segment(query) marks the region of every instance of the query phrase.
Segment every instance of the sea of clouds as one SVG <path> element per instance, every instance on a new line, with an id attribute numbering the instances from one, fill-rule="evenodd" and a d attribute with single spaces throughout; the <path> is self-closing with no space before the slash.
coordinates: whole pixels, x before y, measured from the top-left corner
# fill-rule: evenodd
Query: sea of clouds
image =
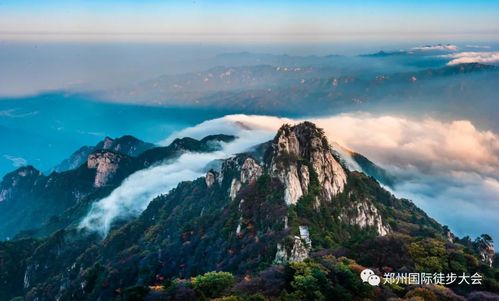
<path id="1" fill-rule="evenodd" d="M 429 118 L 414 119 L 397 116 L 379 116 L 363 113 L 354 113 L 329 117 L 308 119 L 324 129 L 329 140 L 364 155 L 389 172 L 397 179 L 392 191 L 396 196 L 408 198 L 441 223 L 449 225 L 456 234 L 476 236 L 482 233 L 488 233 L 499 239 L 499 231 L 496 226 L 499 220 L 499 137 L 491 131 L 477 129 L 470 121 L 464 120 L 445 122 Z M 154 196 L 166 193 L 181 181 L 190 180 L 204 175 L 204 167 L 214 159 L 224 158 L 249 148 L 253 145 L 269 140 L 283 123 L 296 123 L 302 120 L 266 116 L 244 115 L 229 115 L 224 117 L 208 121 L 176 133 L 161 142 L 167 144 L 177 137 L 201 138 L 210 134 L 231 134 L 239 137 L 235 142 L 224 145 L 222 151 L 206 154 L 185 154 L 176 161 L 140 171 L 132 175 L 108 197 L 94 204 L 89 214 L 80 225 L 106 234 L 113 221 L 122 216 L 136 216 L 145 209 Z"/>
<path id="2" fill-rule="evenodd" d="M 98 232 L 104 236 L 108 233 L 113 222 L 119 219 L 134 217 L 139 215 L 155 197 L 167 193 L 181 182 L 192 180 L 205 175 L 206 171 L 205 167 L 214 160 L 227 158 L 234 154 L 242 152 L 257 144 L 269 140 L 272 136 L 270 132 L 240 128 L 234 128 L 231 134 L 237 135 L 237 139 L 229 143 L 221 143 L 221 150 L 208 153 L 201 153 L 189 152 L 182 155 L 176 160 L 167 162 L 138 171 L 126 178 L 121 185 L 108 196 L 94 203 L 86 217 L 80 222 L 80 228 L 84 228 Z"/>
<path id="3" fill-rule="evenodd" d="M 450 59 L 447 65 L 454 65 L 468 63 L 496 64 L 499 63 L 499 51 L 481 51 L 477 52 L 473 51 L 469 51 L 465 52 L 461 52 L 445 55 L 442 56 Z"/>

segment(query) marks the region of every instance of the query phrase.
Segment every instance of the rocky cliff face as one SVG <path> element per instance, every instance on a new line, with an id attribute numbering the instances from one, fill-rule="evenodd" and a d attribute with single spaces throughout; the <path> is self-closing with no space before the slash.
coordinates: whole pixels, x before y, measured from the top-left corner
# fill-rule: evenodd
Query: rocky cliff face
<path id="1" fill-rule="evenodd" d="M 306 123 L 295 126 L 283 126 L 279 131 L 272 145 L 269 163 L 270 173 L 280 179 L 285 185 L 285 200 L 287 204 L 296 204 L 299 198 L 308 192 L 308 188 L 310 180 L 311 167 L 317 177 L 322 190 L 322 199 L 329 202 L 334 196 L 343 191 L 347 177 L 345 171 L 338 161 L 334 158 L 333 153 L 322 131 Z"/>
<path id="2" fill-rule="evenodd" d="M 244 184 L 249 183 L 253 183 L 261 176 L 263 172 L 263 168 L 255 161 L 255 159 L 254 159 L 250 157 L 246 158 L 241 168 L 240 181 Z"/>
<path id="3" fill-rule="evenodd" d="M 494 246 L 491 244 L 489 244 L 480 250 L 480 254 L 482 261 L 488 265 L 488 266 L 492 267 L 494 260 L 494 259 L 496 255 Z"/>
<path id="4" fill-rule="evenodd" d="M 274 263 L 279 264 L 290 262 L 299 262 L 303 261 L 308 258 L 309 258 L 309 254 L 312 249 L 312 242 L 310 238 L 309 231 L 307 226 L 299 226 L 299 235 L 296 235 L 287 241 L 281 242 L 277 244 L 277 251 L 275 256 Z"/>
<path id="5" fill-rule="evenodd" d="M 299 236 L 294 236 L 291 242 L 288 247 L 287 247 L 281 243 L 277 243 L 277 251 L 275 256 L 274 263 L 279 264 L 298 262 L 304 261 L 305 259 L 309 258 L 310 247 L 307 246 Z"/>
<path id="6" fill-rule="evenodd" d="M 340 216 L 341 220 L 349 224 L 358 226 L 362 229 L 366 229 L 370 228 L 375 229 L 378 235 L 382 236 L 387 235 L 390 231 L 389 227 L 386 225 L 377 209 L 370 200 L 363 200 L 365 201 L 356 202 L 345 208 Z"/>
<path id="7" fill-rule="evenodd" d="M 217 176 L 217 173 L 214 171 L 211 170 L 206 174 L 205 179 L 206 186 L 209 188 L 213 186 L 213 184 L 215 184 Z"/>
<path id="8" fill-rule="evenodd" d="M 230 159 L 225 162 L 222 170 L 226 175 L 229 170 L 235 171 L 236 175 L 232 178 L 230 187 L 229 194 L 230 199 L 234 200 L 236 197 L 243 184 L 247 184 L 254 183 L 263 172 L 262 166 L 254 159 L 250 157 L 246 158 L 241 161 L 242 157 L 241 156 Z M 223 179 L 223 174 L 220 180 L 221 182 Z"/>
<path id="9" fill-rule="evenodd" d="M 117 171 L 121 162 L 126 158 L 122 155 L 117 153 L 106 151 L 99 151 L 89 155 L 87 162 L 87 168 L 96 170 L 96 173 L 94 183 L 94 187 L 98 188 L 103 186 L 107 184 L 113 177 Z"/>
<path id="10" fill-rule="evenodd" d="M 340 212 L 339 221 L 348 225 L 355 226 L 367 231 L 373 229 L 380 237 L 389 233 L 390 229 L 371 199 L 358 200 L 354 197 L 346 204 L 336 204 L 334 200 L 343 193 L 347 184 L 347 171 L 339 162 L 322 131 L 310 123 L 303 123 L 295 126 L 286 125 L 281 128 L 272 142 L 266 146 L 263 162 L 257 161 L 258 154 L 251 156 L 244 154 L 238 155 L 225 161 L 222 165 L 220 175 L 217 181 L 230 183 L 227 193 L 229 199 L 241 205 L 246 204 L 248 200 L 241 195 L 249 184 L 256 182 L 261 175 L 267 175 L 280 181 L 283 187 L 283 203 L 293 208 L 297 206 L 303 207 L 303 203 L 310 199 L 316 214 L 320 214 L 321 206 L 334 207 Z M 284 221 L 281 230 L 291 233 L 286 241 L 278 242 L 276 246 L 275 262 L 300 261 L 307 258 L 313 244 L 307 224 L 311 222 L 305 217 L 293 220 L 299 225 L 297 230 L 288 227 L 289 219 L 288 213 L 274 218 Z M 235 231 L 237 235 L 241 235 L 245 219 L 243 215 L 239 214 L 239 221 Z M 208 173 L 206 177 L 207 183 L 213 183 L 212 174 Z M 331 216 L 331 221 L 337 217 Z"/>
<path id="11" fill-rule="evenodd" d="M 485 234 L 475 240 L 475 247 L 482 261 L 483 262 L 489 266 L 492 267 L 496 254 L 492 238 L 489 235 Z"/>
<path id="12" fill-rule="evenodd" d="M 35 185 L 37 181 L 42 175 L 42 173 L 31 166 L 25 166 L 27 167 L 22 167 L 13 172 L 10 173 L 5 176 L 0 184 L 0 202 L 7 201 L 15 201 L 14 199 L 20 195 L 18 194 L 22 194 L 24 189 L 28 189 Z"/>
<path id="13" fill-rule="evenodd" d="M 108 137 L 98 143 L 94 146 L 84 146 L 75 152 L 67 159 L 63 161 L 52 170 L 57 172 L 61 172 L 75 169 L 86 163 L 89 155 L 93 152 L 101 150 L 106 150 L 115 152 L 133 157 L 135 157 L 148 150 L 154 147 L 154 145 L 140 140 L 130 135 L 126 135 L 115 139 Z"/>

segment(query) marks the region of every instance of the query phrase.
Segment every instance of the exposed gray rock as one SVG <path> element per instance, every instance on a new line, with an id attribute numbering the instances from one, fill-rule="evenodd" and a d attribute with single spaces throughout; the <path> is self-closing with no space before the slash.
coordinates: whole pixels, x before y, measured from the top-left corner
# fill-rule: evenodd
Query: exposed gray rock
<path id="1" fill-rule="evenodd" d="M 223 162 L 220 171 L 220 175 L 217 176 L 217 180 L 220 184 L 224 181 L 224 177 L 232 180 L 231 181 L 230 187 L 228 192 L 230 200 L 234 200 L 236 197 L 243 184 L 247 184 L 254 183 L 263 173 L 263 167 L 254 159 L 250 157 L 243 155 L 239 155 L 228 159 Z"/>
<path id="2" fill-rule="evenodd" d="M 277 249 L 274 261 L 275 264 L 282 264 L 288 262 L 288 255 L 284 246 L 280 243 L 277 244 Z"/>
<path id="3" fill-rule="evenodd" d="M 113 177 L 117 170 L 119 166 L 119 164 L 122 160 L 122 156 L 118 154 L 105 151 L 97 152 L 89 155 L 87 162 L 87 167 L 90 169 L 96 169 L 96 174 L 94 182 L 94 187 L 101 187 L 107 184 L 109 180 Z"/>
<path id="4" fill-rule="evenodd" d="M 492 267 L 495 256 L 495 250 L 492 239 L 489 235 L 484 234 L 476 240 L 475 245 L 476 243 L 476 248 L 479 254 L 482 261 L 483 262 L 489 266 Z"/>
<path id="5" fill-rule="evenodd" d="M 212 186 L 216 181 L 216 176 L 214 172 L 210 171 L 208 171 L 205 177 L 205 182 L 208 188 L 212 187 Z"/>
<path id="6" fill-rule="evenodd" d="M 29 271 L 29 270 L 28 268 L 25 272 L 24 276 L 23 285 L 23 286 L 25 289 L 29 288 L 30 284 Z"/>
<path id="7" fill-rule="evenodd" d="M 272 170 L 275 176 L 277 176 L 285 186 L 284 198 L 287 205 L 296 204 L 298 200 L 303 194 L 302 185 L 300 181 L 296 165 L 291 165 L 284 169 L 279 170 L 276 168 Z"/>
<path id="8" fill-rule="evenodd" d="M 382 236 L 386 235 L 390 232 L 390 228 L 384 224 L 383 220 L 376 207 L 369 201 L 365 199 L 365 201 L 353 203 L 351 207 L 346 210 L 340 215 L 340 219 L 345 222 L 352 225 L 357 225 L 363 229 L 372 228 L 376 229 L 378 235 Z"/>
<path id="9" fill-rule="evenodd" d="M 240 216 L 238 225 L 236 229 L 236 235 L 240 236 L 242 227 L 243 220 L 243 216 L 241 215 Z M 241 208 L 244 202 L 244 199 L 241 199 L 239 204 L 238 206 L 238 210 L 240 214 L 241 214 Z"/>
<path id="10" fill-rule="evenodd" d="M 93 152 L 100 150 L 108 150 L 134 157 L 137 156 L 145 151 L 154 147 L 154 145 L 149 143 L 144 142 L 132 136 L 126 135 L 115 139 L 107 137 L 94 146 L 84 146 L 76 151 L 69 157 L 53 168 L 53 171 L 61 172 L 78 168 L 80 166 L 86 162 L 89 155 Z"/>
<path id="11" fill-rule="evenodd" d="M 270 170 L 271 174 L 279 178 L 285 187 L 285 200 L 288 205 L 296 203 L 300 197 L 308 191 L 308 186 L 310 182 L 310 171 L 307 165 L 302 163 L 300 160 L 304 160 L 310 164 L 318 178 L 319 183 L 322 188 L 322 198 L 327 201 L 331 200 L 333 196 L 343 191 L 346 180 L 346 173 L 340 163 L 334 158 L 333 153 L 323 133 L 313 125 L 309 123 L 303 123 L 292 127 L 290 126 L 283 126 L 279 131 L 272 145 L 273 151 L 270 161 Z"/>
<path id="12" fill-rule="evenodd" d="M 308 187 L 310 183 L 310 176 L 308 168 L 306 165 L 302 165 L 300 169 L 301 181 L 301 186 L 303 194 L 308 192 Z"/>
<path id="13" fill-rule="evenodd" d="M 240 180 L 242 184 L 254 182 L 256 181 L 258 177 L 262 175 L 263 171 L 262 167 L 252 158 L 248 157 L 244 162 L 241 168 Z"/>
<path id="14" fill-rule="evenodd" d="M 307 226 L 299 226 L 300 237 L 305 243 L 310 250 L 312 246 L 312 243 L 310 237 L 309 231 Z"/>
<path id="15" fill-rule="evenodd" d="M 454 243 L 455 237 L 455 236 L 451 231 L 447 231 L 444 233 L 447 238 L 447 239 L 450 243 Z"/>
<path id="16" fill-rule="evenodd" d="M 308 258 L 310 249 L 302 240 L 299 236 L 294 236 L 292 244 L 288 250 L 283 244 L 279 243 L 277 245 L 277 249 L 275 258 L 273 263 L 280 264 L 291 262 L 300 262 Z"/>
<path id="17" fill-rule="evenodd" d="M 231 183 L 231 185 L 230 189 L 229 194 L 230 199 L 233 200 L 236 198 L 237 194 L 240 189 L 242 184 L 241 183 L 240 181 L 234 178 Z"/>
<path id="18" fill-rule="evenodd" d="M 274 261 L 275 263 L 280 264 L 288 262 L 299 262 L 304 260 L 309 257 L 309 253 L 312 247 L 312 242 L 310 238 L 309 231 L 307 226 L 299 226 L 300 236 L 294 236 L 293 240 L 291 245 L 286 247 L 284 244 L 280 243 L 277 244 L 277 250 Z M 284 226 L 287 228 L 287 225 Z M 286 222 L 287 224 L 287 217 Z"/>
<path id="19" fill-rule="evenodd" d="M 489 247 L 491 248 L 485 250 L 480 253 L 480 256 L 483 262 L 487 264 L 488 266 L 492 267 L 495 256 L 495 251 L 493 247 Z"/>
<path id="20" fill-rule="evenodd" d="M 293 246 L 290 256 L 289 257 L 289 262 L 300 262 L 308 258 L 310 249 L 306 244 L 304 244 L 301 238 L 297 236 L 294 237 Z"/>

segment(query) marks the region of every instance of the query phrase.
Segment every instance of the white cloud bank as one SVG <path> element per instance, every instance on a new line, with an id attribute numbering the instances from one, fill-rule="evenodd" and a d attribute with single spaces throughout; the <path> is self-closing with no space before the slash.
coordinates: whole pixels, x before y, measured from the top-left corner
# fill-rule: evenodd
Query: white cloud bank
<path id="1" fill-rule="evenodd" d="M 339 143 L 366 156 L 396 176 L 398 180 L 393 192 L 400 197 L 408 197 L 440 222 L 448 225 L 459 235 L 489 233 L 499 240 L 499 230 L 496 226 L 499 222 L 499 138 L 494 132 L 476 129 L 471 122 L 465 120 L 448 122 L 444 122 L 428 118 L 417 120 L 394 116 L 378 116 L 360 113 L 356 114 L 346 114 L 325 118 L 307 118 L 324 129 L 330 141 Z M 221 152 L 206 154 L 186 154 L 173 164 L 159 166 L 138 172 L 130 177 L 108 197 L 96 203 L 82 225 L 92 229 L 107 231 L 112 220 L 121 215 L 131 214 L 136 215 L 145 209 L 154 196 L 167 192 L 179 182 L 203 175 L 201 171 L 205 164 L 214 159 L 226 157 L 252 145 L 272 138 L 278 128 L 284 123 L 296 123 L 302 121 L 268 116 L 230 115 L 225 117 L 204 122 L 197 126 L 182 130 L 163 142 L 167 143 L 175 137 L 187 136 L 201 138 L 207 135 L 221 133 L 237 135 L 241 138 L 232 144 L 227 144 Z"/>
<path id="2" fill-rule="evenodd" d="M 448 58 L 452 59 L 446 64 L 453 65 L 465 63 L 482 63 L 486 64 L 497 63 L 499 62 L 499 51 L 485 51 L 481 52 L 461 52 L 442 56 Z"/>
<path id="3" fill-rule="evenodd" d="M 459 235 L 478 235 L 482 233 L 489 233 L 499 240 L 499 230 L 496 226 L 499 222 L 499 137 L 491 131 L 482 131 L 474 127 L 472 123 L 464 120 L 460 121 L 443 122 L 432 119 L 414 120 L 394 116 L 348 115 L 341 115 L 336 117 L 317 120 L 317 124 L 325 128 L 329 138 L 363 154 L 395 175 L 398 180 L 393 192 L 398 196 L 409 198 L 441 223 L 447 224 Z"/>
<path id="4" fill-rule="evenodd" d="M 481 49 L 491 49 L 491 46 L 485 45 L 467 45 L 464 47 L 468 48 Z"/>
<path id="5" fill-rule="evenodd" d="M 426 45 L 412 48 L 411 50 L 418 51 L 456 51 L 459 49 L 456 45 L 450 44 L 438 44 L 436 45 Z"/>
<path id="6" fill-rule="evenodd" d="M 308 119 L 324 129 L 330 141 L 335 142 L 363 154 L 396 176 L 398 180 L 393 192 L 399 197 L 405 197 L 412 200 L 440 222 L 448 225 L 459 235 L 478 235 L 486 232 L 499 239 L 499 231 L 496 226 L 499 222 L 499 138 L 496 133 L 477 129 L 470 121 L 464 120 L 444 122 L 429 118 L 418 120 L 394 116 L 377 116 L 359 113 L 357 114 L 344 114 L 327 118 L 312 118 Z M 302 121 L 268 116 L 231 115 L 222 118 L 208 121 L 197 126 L 178 132 L 178 136 L 193 136 L 199 138 L 211 133 L 230 133 L 238 128 L 266 130 L 273 133 L 284 123 L 296 123 Z"/>
<path id="7" fill-rule="evenodd" d="M 101 233 L 103 236 L 107 234 L 113 222 L 120 218 L 124 218 L 136 216 L 146 209 L 149 203 L 157 196 L 167 193 L 179 183 L 183 181 L 193 180 L 204 175 L 206 165 L 214 160 L 226 158 L 233 154 L 242 152 L 255 145 L 266 141 L 272 137 L 271 133 L 265 131 L 238 129 L 234 128 L 233 134 L 236 134 L 239 138 L 229 144 L 222 143 L 222 150 L 209 153 L 186 153 L 182 155 L 176 160 L 172 162 L 166 162 L 160 165 L 138 171 L 130 176 L 117 188 L 107 197 L 100 200 L 93 204 L 90 211 L 80 224 L 80 228 L 84 228 Z"/>

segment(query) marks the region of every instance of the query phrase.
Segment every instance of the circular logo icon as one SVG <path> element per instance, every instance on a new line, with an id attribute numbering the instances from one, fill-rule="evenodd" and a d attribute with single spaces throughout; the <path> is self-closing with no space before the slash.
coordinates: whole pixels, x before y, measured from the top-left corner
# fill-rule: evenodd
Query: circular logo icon
<path id="1" fill-rule="evenodd" d="M 373 286 L 377 286 L 380 284 L 381 280 L 379 276 L 374 273 L 375 272 L 370 269 L 364 269 L 360 274 L 360 276 L 363 282 L 366 282 Z"/>
<path id="2" fill-rule="evenodd" d="M 360 276 L 363 282 L 368 282 L 369 277 L 372 275 L 374 275 L 374 272 L 370 269 L 367 269 L 363 270 L 360 274 Z"/>
<path id="3" fill-rule="evenodd" d="M 381 280 L 379 276 L 377 275 L 370 275 L 368 279 L 368 283 L 373 286 L 378 286 L 380 284 Z"/>

